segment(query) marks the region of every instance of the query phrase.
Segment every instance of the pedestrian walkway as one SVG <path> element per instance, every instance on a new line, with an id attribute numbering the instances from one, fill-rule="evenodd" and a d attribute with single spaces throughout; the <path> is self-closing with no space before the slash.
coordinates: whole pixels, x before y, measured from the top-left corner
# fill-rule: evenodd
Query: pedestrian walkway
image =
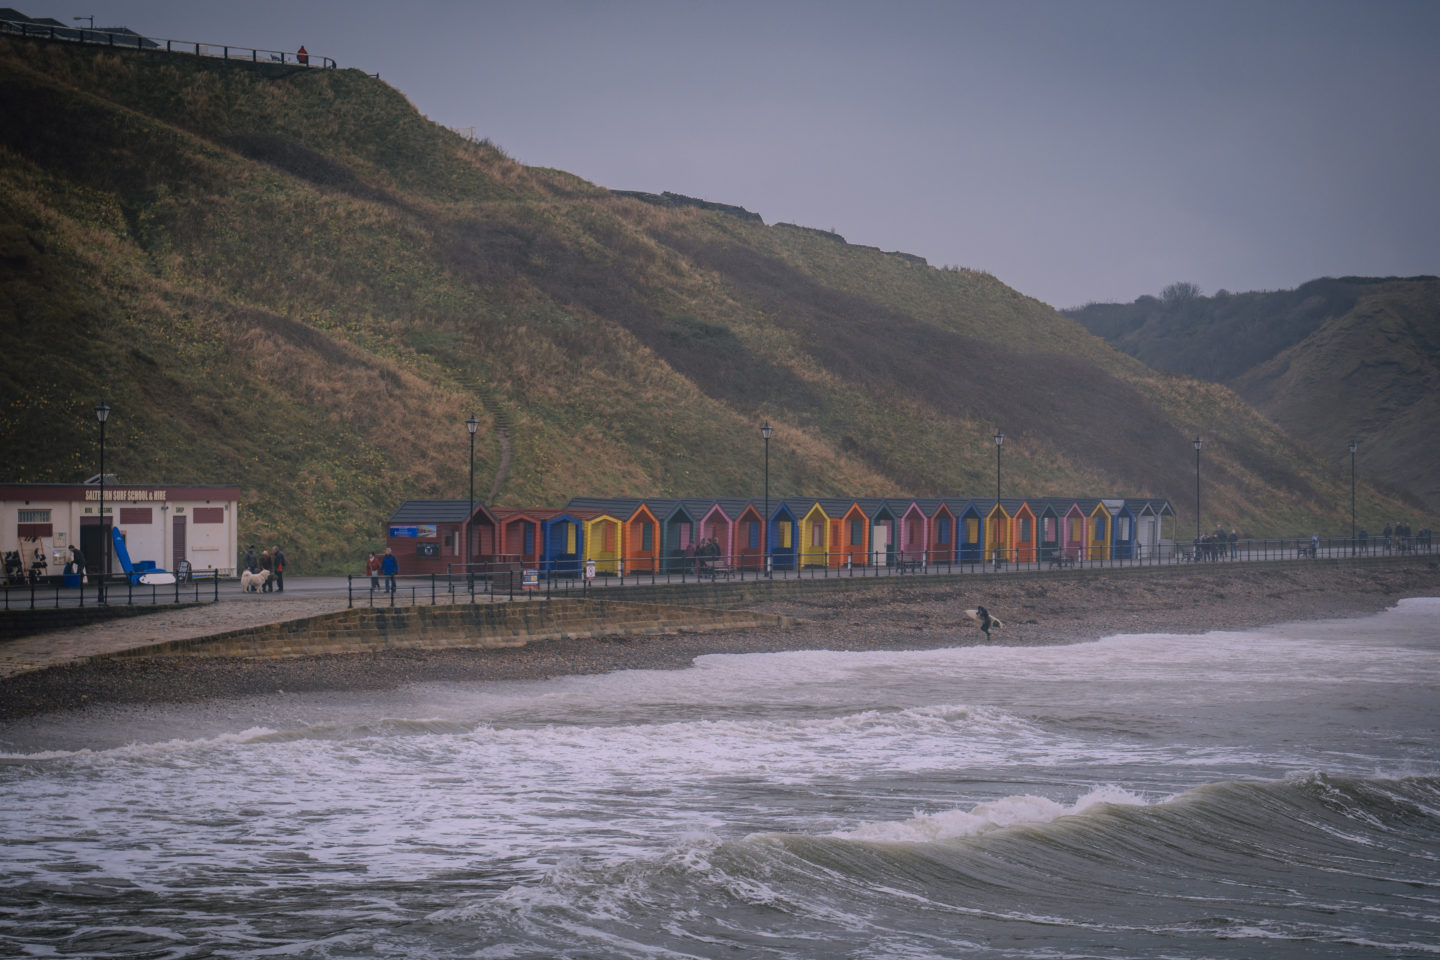
<path id="1" fill-rule="evenodd" d="M 174 608 L 163 608 L 154 613 L 124 617 L 80 627 L 24 637 L 0 643 L 0 679 L 23 673 L 71 663 L 165 641 L 199 638 L 246 628 L 311 617 L 346 609 L 348 601 L 342 589 L 337 593 L 334 578 L 288 578 L 285 594 L 224 594 L 218 602 Z"/>

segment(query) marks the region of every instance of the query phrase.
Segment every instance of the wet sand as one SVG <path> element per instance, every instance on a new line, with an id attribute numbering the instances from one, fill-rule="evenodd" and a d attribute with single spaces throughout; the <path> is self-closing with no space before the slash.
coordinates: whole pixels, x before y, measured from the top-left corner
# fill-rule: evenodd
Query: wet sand
<path id="1" fill-rule="evenodd" d="M 110 703 L 190 702 L 286 691 L 389 689 L 409 682 L 523 680 L 627 669 L 678 669 L 702 655 L 800 650 L 912 650 L 983 643 L 986 638 L 964 611 L 982 604 L 1006 624 L 988 641 L 999 646 L 1085 642 L 1116 633 L 1201 633 L 1291 621 L 1360 616 L 1376 613 L 1407 597 L 1440 596 L 1440 559 L 1428 557 L 1357 564 L 1237 564 L 1114 571 L 1050 577 L 958 577 L 943 586 L 900 578 L 878 590 L 819 593 L 755 605 L 754 609 L 802 618 L 803 625 L 785 629 L 597 639 L 548 640 L 501 650 L 401 651 L 261 661 L 230 659 L 106 659 L 26 673 L 0 681 L 0 721 Z"/>

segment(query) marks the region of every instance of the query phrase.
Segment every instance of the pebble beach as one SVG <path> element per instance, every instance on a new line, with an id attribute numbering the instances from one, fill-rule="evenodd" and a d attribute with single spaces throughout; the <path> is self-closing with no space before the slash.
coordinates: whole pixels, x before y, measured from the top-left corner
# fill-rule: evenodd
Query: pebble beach
<path id="1" fill-rule="evenodd" d="M 555 676 L 632 669 L 680 669 L 701 655 L 806 650 L 916 650 L 987 642 L 966 610 L 983 604 L 1005 624 L 988 642 L 1001 646 L 1081 643 L 1114 634 L 1198 634 L 1291 621 L 1356 617 L 1383 610 L 1406 597 L 1440 597 L 1440 558 L 1419 557 L 1357 563 L 1235 564 L 1088 572 L 1060 577 L 957 577 L 942 587 L 899 578 L 881 590 L 800 595 L 754 605 L 754 610 L 800 618 L 799 626 L 748 631 L 537 641 L 515 649 L 402 651 L 267 660 L 158 658 L 98 659 L 23 673 L 0 680 L 0 722 L 110 704 L 205 701 L 281 692 L 386 689 L 413 682 L 468 682 L 537 680 Z"/>

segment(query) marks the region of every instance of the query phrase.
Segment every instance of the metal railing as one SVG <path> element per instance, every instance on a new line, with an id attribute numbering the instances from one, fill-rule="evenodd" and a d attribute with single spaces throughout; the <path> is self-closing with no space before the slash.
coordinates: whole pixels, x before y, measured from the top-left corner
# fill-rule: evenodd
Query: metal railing
<path id="1" fill-rule="evenodd" d="M 173 584 L 142 584 L 122 575 L 114 575 L 107 580 L 97 576 L 90 577 L 88 585 L 64 586 L 65 578 L 49 576 L 30 579 L 21 584 L 6 583 L 0 593 L 3 609 L 82 608 L 89 606 L 126 606 L 218 602 L 220 598 L 220 577 L 201 575 L 181 581 L 178 577 Z"/>
<path id="2" fill-rule="evenodd" d="M 0 33 L 30 38 L 103 46 L 115 49 L 145 52 L 167 52 L 245 62 L 283 64 L 302 67 L 335 68 L 337 62 L 328 57 L 314 54 L 143 36 L 132 31 L 89 27 L 77 27 L 12 20 L 0 20 Z"/>
<path id="3" fill-rule="evenodd" d="M 1433 552 L 1429 537 L 1393 538 L 1388 549 L 1375 539 L 1293 537 L 1218 541 L 1098 544 L 1052 544 L 988 547 L 963 544 L 959 551 L 943 548 L 886 551 L 878 554 L 855 551 L 771 555 L 768 566 L 760 553 L 583 559 L 572 557 L 524 562 L 449 564 L 445 573 L 384 576 L 349 575 L 346 588 L 348 606 L 408 606 L 546 599 L 590 595 L 597 591 L 661 584 L 701 584 L 725 581 L 991 575 L 1004 573 L 1170 566 L 1194 563 L 1250 563 L 1320 559 L 1346 560 Z"/>

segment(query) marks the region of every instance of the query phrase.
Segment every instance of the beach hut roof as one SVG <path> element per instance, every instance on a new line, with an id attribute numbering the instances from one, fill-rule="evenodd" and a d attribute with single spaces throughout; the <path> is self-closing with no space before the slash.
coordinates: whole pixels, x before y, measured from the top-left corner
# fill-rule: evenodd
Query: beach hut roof
<path id="1" fill-rule="evenodd" d="M 480 514 L 494 521 L 494 515 L 478 500 L 453 499 L 455 500 L 406 500 L 390 517 L 390 523 L 464 523 L 473 514 Z"/>

